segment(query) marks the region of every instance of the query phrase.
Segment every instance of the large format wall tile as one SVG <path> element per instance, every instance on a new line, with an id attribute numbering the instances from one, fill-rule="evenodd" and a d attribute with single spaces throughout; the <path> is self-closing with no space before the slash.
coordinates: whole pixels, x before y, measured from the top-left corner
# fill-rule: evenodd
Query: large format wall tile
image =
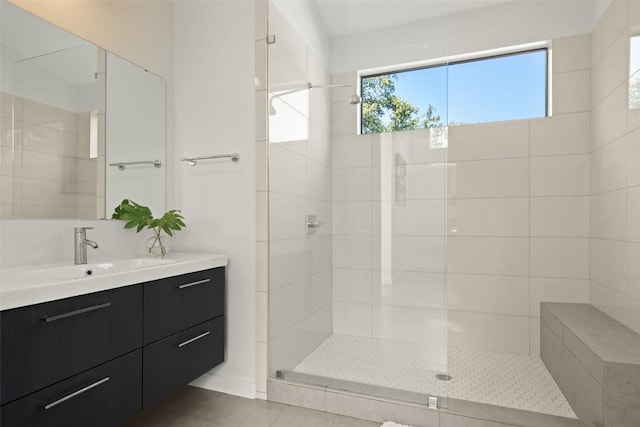
<path id="1" fill-rule="evenodd" d="M 568 196 L 589 195 L 589 155 L 565 155 L 567 156 L 535 157 L 531 157 L 531 196 Z"/>
<path id="2" fill-rule="evenodd" d="M 530 312 L 531 316 L 540 317 L 540 302 L 580 302 L 584 303 L 588 302 L 589 292 L 589 280 L 585 279 L 544 278 L 530 278 Z"/>
<path id="3" fill-rule="evenodd" d="M 447 208 L 448 220 L 448 235 L 469 236 L 529 236 L 529 198 L 520 197 L 518 198 L 499 198 L 455 199 L 449 200 Z"/>
<path id="4" fill-rule="evenodd" d="M 456 162 L 450 164 L 448 170 L 447 189 L 449 198 L 479 198 L 502 197 L 529 197 L 529 160 L 525 158 L 513 159 L 487 160 Z"/>
<path id="5" fill-rule="evenodd" d="M 373 271 L 371 279 L 371 296 L 374 304 L 435 309 L 445 309 L 447 297 L 447 275 L 443 273 L 437 273 L 406 271 L 381 271 Z"/>
<path id="6" fill-rule="evenodd" d="M 531 275 L 535 277 L 549 277 L 566 278 L 589 279 L 589 239 L 585 238 L 539 238 L 535 237 L 531 239 Z"/>
<path id="7" fill-rule="evenodd" d="M 592 195 L 591 200 L 591 219 L 590 234 L 592 238 L 599 238 L 619 240 L 627 240 L 627 217 L 628 191 L 624 189 Z"/>
<path id="8" fill-rule="evenodd" d="M 367 304 L 372 302 L 372 270 L 368 269 L 355 269 L 333 268 L 333 301 L 354 302 Z"/>
<path id="9" fill-rule="evenodd" d="M 333 315 L 334 333 L 359 336 L 372 337 L 372 305 L 366 304 L 347 302 L 333 301 Z"/>
<path id="10" fill-rule="evenodd" d="M 439 310 L 419 308 L 409 308 L 400 306 L 384 305 L 374 305 L 372 315 L 372 333 L 374 338 L 403 341 L 408 342 L 439 344 L 444 343 L 447 332 L 446 313 L 444 310 Z"/>
<path id="11" fill-rule="evenodd" d="M 566 37 L 553 40 L 553 63 L 554 71 L 558 73 L 563 72 L 588 69 L 592 66 L 590 61 L 591 53 L 591 38 L 589 34 Z"/>
<path id="12" fill-rule="evenodd" d="M 626 293 L 627 287 L 627 242 L 592 238 L 590 245 L 590 279 L 600 284 L 621 292 Z M 590 302 L 598 301 L 590 295 Z"/>
<path id="13" fill-rule="evenodd" d="M 344 202 L 333 202 L 333 233 L 337 235 L 364 235 L 373 234 L 372 225 L 372 202 L 368 201 L 348 201 Z"/>
<path id="14" fill-rule="evenodd" d="M 448 273 L 454 273 L 523 276 L 529 276 L 529 238 L 525 237 L 449 237 L 447 246 L 448 250 Z"/>
<path id="15" fill-rule="evenodd" d="M 583 70 L 560 73 L 554 73 L 553 78 L 553 114 L 585 112 L 590 110 L 590 93 L 589 89 L 591 70 Z"/>
<path id="16" fill-rule="evenodd" d="M 592 119 L 592 137 L 591 139 L 592 149 L 597 149 L 627 134 L 628 89 L 626 84 L 620 86 L 613 92 L 607 95 L 602 102 L 595 106 L 593 106 L 591 115 Z"/>
<path id="17" fill-rule="evenodd" d="M 544 156 L 574 154 L 588 154 L 590 151 L 590 116 L 589 112 L 584 112 L 580 113 L 558 114 L 551 117 L 536 119 L 531 119 L 531 139 L 530 148 L 531 156 Z"/>
<path id="18" fill-rule="evenodd" d="M 596 62 L 603 55 L 620 33 L 624 30 L 627 23 L 627 1 L 613 1 L 598 24 L 594 29 L 591 35 L 591 60 L 592 64 Z"/>
<path id="19" fill-rule="evenodd" d="M 448 309 L 452 310 L 514 315 L 529 316 L 529 278 L 525 277 L 505 276 L 493 276 L 462 274 L 448 274 L 447 299 Z"/>
<path id="20" fill-rule="evenodd" d="M 523 157 L 529 157 L 529 120 L 515 120 L 511 121 L 486 123 L 470 126 L 450 126 L 448 136 L 448 161 L 476 160 Z"/>
<path id="21" fill-rule="evenodd" d="M 530 226 L 531 236 L 540 237 L 589 237 L 589 196 L 571 196 L 569 197 L 535 197 L 531 198 L 531 219 Z"/>
<path id="22" fill-rule="evenodd" d="M 591 156 L 591 193 L 595 194 L 627 187 L 627 163 L 628 149 L 627 138 L 623 137 L 601 148 L 594 151 Z"/>
<path id="23" fill-rule="evenodd" d="M 372 183 L 371 176 L 371 168 L 366 167 L 364 168 L 335 169 L 333 171 L 332 183 L 333 187 L 332 193 L 333 195 L 333 201 L 337 202 L 342 201 L 361 201 L 372 200 L 371 187 Z"/>
<path id="24" fill-rule="evenodd" d="M 529 354 L 529 318 L 525 316 L 518 316 L 449 310 L 448 315 L 448 345 L 456 347 L 473 348 L 487 351 L 520 354 Z"/>
<path id="25" fill-rule="evenodd" d="M 599 104 L 604 98 L 627 80 L 630 74 L 629 68 L 627 64 L 629 52 L 627 32 L 622 32 L 607 49 L 603 55 L 593 64 L 592 69 L 591 104 L 595 106 Z"/>
<path id="26" fill-rule="evenodd" d="M 371 166 L 372 146 L 372 137 L 369 133 L 368 135 L 347 135 L 335 136 L 333 140 L 332 159 L 331 165 L 335 169 L 344 168 L 365 167 Z"/>
<path id="27" fill-rule="evenodd" d="M 445 237 L 415 236 L 393 236 L 391 242 L 390 253 L 387 254 L 381 251 L 381 260 L 384 264 L 385 259 L 391 259 L 392 270 L 396 271 L 444 272 L 445 268 Z"/>

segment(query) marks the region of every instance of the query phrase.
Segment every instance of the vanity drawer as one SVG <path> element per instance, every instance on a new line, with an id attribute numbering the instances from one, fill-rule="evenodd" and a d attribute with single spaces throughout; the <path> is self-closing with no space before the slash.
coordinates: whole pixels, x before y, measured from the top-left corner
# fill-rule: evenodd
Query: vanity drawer
<path id="1" fill-rule="evenodd" d="M 142 320 L 143 294 L 141 286 L 130 286 L 112 290 L 84 295 L 0 312 L 1 344 L 1 395 L 2 405 L 115 358 L 142 346 Z"/>
<path id="2" fill-rule="evenodd" d="M 6 405 L 1 408 L 1 422 L 3 427 L 76 427 L 111 427 L 118 426 L 141 411 L 141 388 L 142 350 L 138 350 L 58 383 Z"/>
<path id="3" fill-rule="evenodd" d="M 224 361 L 224 316 L 220 316 L 145 347 L 143 351 L 143 409 L 147 409 L 185 385 Z"/>
<path id="4" fill-rule="evenodd" d="M 225 298 L 225 267 L 221 267 L 144 283 L 144 343 L 148 344 L 220 315 L 224 314 Z"/>

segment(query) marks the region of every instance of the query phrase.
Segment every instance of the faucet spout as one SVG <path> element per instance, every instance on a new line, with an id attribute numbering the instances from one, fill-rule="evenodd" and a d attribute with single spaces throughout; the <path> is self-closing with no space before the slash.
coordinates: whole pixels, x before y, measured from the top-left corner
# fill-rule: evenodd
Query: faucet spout
<path id="1" fill-rule="evenodd" d="M 99 246 L 96 242 L 91 240 L 85 239 L 84 239 L 80 242 L 84 245 L 86 245 L 92 247 L 93 249 L 97 249 Z"/>
<path id="2" fill-rule="evenodd" d="M 93 227 L 75 227 L 74 230 L 74 263 L 77 265 L 83 264 L 87 264 L 87 245 L 94 249 L 98 249 L 98 244 L 95 242 L 86 238 L 86 229 L 93 229 Z"/>

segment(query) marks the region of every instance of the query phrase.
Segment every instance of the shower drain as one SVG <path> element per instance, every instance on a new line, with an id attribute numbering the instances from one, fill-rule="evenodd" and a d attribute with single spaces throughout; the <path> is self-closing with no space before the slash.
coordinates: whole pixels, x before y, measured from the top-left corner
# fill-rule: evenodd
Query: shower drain
<path id="1" fill-rule="evenodd" d="M 437 374 L 436 373 L 435 378 L 442 381 L 449 381 L 453 378 L 450 375 L 446 374 Z"/>

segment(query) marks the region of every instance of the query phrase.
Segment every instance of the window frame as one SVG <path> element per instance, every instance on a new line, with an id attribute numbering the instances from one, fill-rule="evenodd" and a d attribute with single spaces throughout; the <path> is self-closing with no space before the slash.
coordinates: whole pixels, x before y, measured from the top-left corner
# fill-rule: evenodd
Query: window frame
<path id="1" fill-rule="evenodd" d="M 541 42 L 507 48 L 488 51 L 475 52 L 470 54 L 459 55 L 416 63 L 402 65 L 382 67 L 377 69 L 360 71 L 357 75 L 358 82 L 357 87 L 360 95 L 362 95 L 363 89 L 363 79 L 383 76 L 398 73 L 415 71 L 481 61 L 501 58 L 544 51 L 545 53 L 545 101 L 544 116 L 518 119 L 507 119 L 503 121 L 518 120 L 524 120 L 538 118 L 547 118 L 552 116 L 551 96 L 552 94 L 552 50 L 551 41 Z M 358 125 L 357 134 L 364 134 L 362 125 L 364 98 L 358 107 L 357 127 Z M 478 122 L 478 124 L 485 123 L 492 123 L 490 122 Z M 449 127 L 448 122 L 444 126 Z"/>

